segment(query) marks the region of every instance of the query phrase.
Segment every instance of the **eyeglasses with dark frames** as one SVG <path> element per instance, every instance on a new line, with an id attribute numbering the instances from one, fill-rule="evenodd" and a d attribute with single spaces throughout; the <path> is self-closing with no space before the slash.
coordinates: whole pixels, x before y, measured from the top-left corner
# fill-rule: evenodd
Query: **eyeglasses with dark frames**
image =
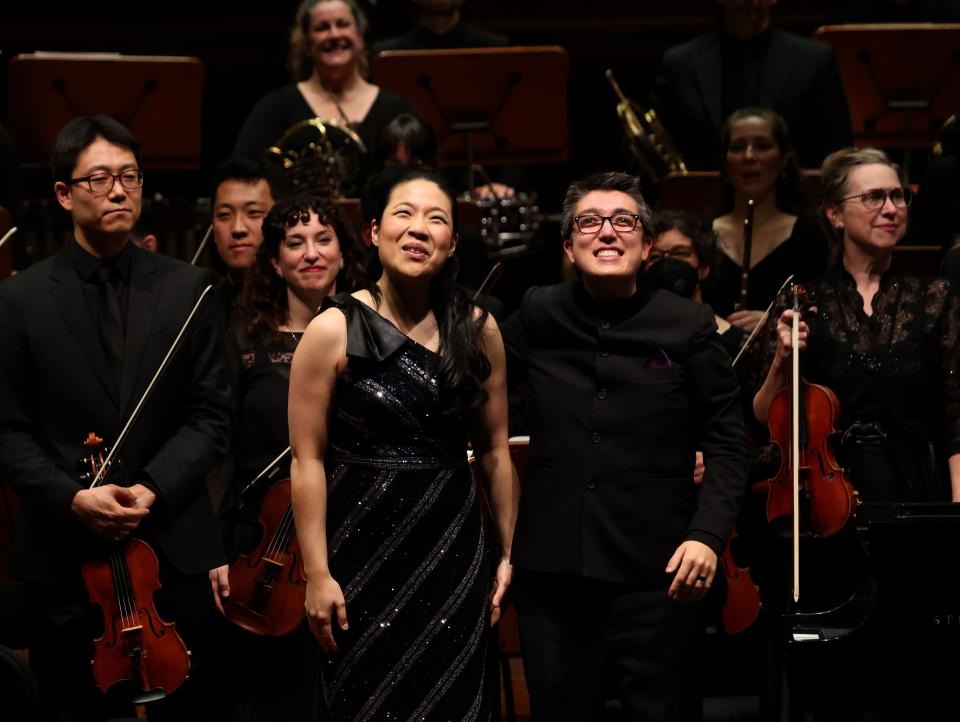
<path id="1" fill-rule="evenodd" d="M 87 176 L 69 179 L 69 183 L 73 185 L 85 183 L 90 191 L 95 194 L 104 194 L 111 191 L 117 180 L 124 189 L 131 190 L 136 190 L 141 188 L 143 184 L 143 172 L 139 169 L 128 169 L 116 174 L 105 172 L 98 172 Z"/>
<path id="2" fill-rule="evenodd" d="M 695 252 L 691 246 L 684 246 L 676 246 L 665 251 L 655 249 L 651 249 L 648 255 L 648 262 L 657 261 L 664 257 L 668 257 L 680 260 L 685 260 L 691 258 Z"/>
<path id="3" fill-rule="evenodd" d="M 888 197 L 895 207 L 899 209 L 909 207 L 912 200 L 912 193 L 909 188 L 901 188 L 897 187 L 889 190 L 880 188 L 866 190 L 861 193 L 850 196 L 840 199 L 841 202 L 858 199 L 865 208 L 869 210 L 879 210 L 885 205 Z"/>
<path id="4" fill-rule="evenodd" d="M 604 222 L 609 221 L 614 231 L 621 232 L 630 232 L 636 229 L 640 219 L 639 215 L 627 213 L 618 213 L 607 216 L 603 216 L 595 214 L 587 214 L 574 217 L 574 221 L 579 231 L 584 234 L 595 234 L 600 232 Z"/>

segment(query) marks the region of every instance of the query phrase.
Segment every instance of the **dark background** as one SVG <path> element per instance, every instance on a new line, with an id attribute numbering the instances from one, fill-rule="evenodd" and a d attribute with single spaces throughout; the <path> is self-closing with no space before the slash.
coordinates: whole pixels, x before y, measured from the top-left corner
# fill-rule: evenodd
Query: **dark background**
<path id="1" fill-rule="evenodd" d="M 291 0 L 254 4 L 208 0 L 171 0 L 156 3 L 6 2 L 0 32 L 1 116 L 16 99 L 7 96 L 5 63 L 16 53 L 38 51 L 102 51 L 135 54 L 187 55 L 201 58 L 206 70 L 202 124 L 203 153 L 200 173 L 179 174 L 162 179 L 167 195 L 206 195 L 210 169 L 230 152 L 237 131 L 255 101 L 267 91 L 291 81 L 286 65 L 288 32 L 298 3 Z M 602 73 L 610 66 L 627 95 L 643 103 L 664 49 L 716 26 L 716 3 L 711 0 L 602 0 L 595 2 L 550 2 L 546 0 L 469 0 L 463 8 L 464 19 L 508 36 L 514 45 L 556 44 L 567 48 L 571 62 L 568 107 L 571 137 L 569 166 L 549 169 L 549 176 L 566 180 L 593 170 L 626 168 L 627 162 L 615 110 L 616 100 Z M 807 35 L 824 22 L 838 4 L 827 0 L 782 0 L 775 8 L 775 21 L 782 27 Z M 361 1 L 370 18 L 369 42 L 405 31 L 415 20 L 406 0 Z M 46 178 L 28 179 L 27 193 L 46 191 Z M 555 205 L 548 188 L 547 206 Z M 144 23 L 133 16 L 149 18 Z"/>

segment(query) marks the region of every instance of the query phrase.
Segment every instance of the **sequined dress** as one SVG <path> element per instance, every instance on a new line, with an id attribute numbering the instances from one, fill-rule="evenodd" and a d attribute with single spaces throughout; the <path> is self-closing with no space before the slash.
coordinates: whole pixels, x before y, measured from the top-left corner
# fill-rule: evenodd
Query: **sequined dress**
<path id="1" fill-rule="evenodd" d="M 346 314 L 348 330 L 347 368 L 337 383 L 326 457 L 328 496 L 327 532 L 330 569 L 344 593 L 350 630 L 336 633 L 338 652 L 321 657 L 322 690 L 328 707 L 324 720 L 488 720 L 491 712 L 485 682 L 490 574 L 485 529 L 477 489 L 466 460 L 466 426 L 462 419 L 442 415 L 434 370 L 440 357 L 407 337 L 368 306 L 344 293 L 327 300 Z"/>

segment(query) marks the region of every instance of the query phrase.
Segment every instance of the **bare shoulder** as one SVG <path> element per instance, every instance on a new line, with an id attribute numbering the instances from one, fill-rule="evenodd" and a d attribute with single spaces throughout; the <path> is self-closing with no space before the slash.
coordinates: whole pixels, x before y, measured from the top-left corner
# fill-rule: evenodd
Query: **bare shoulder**
<path id="1" fill-rule="evenodd" d="M 347 325 L 345 314 L 338 308 L 330 307 L 311 320 L 300 341 L 294 358 L 310 366 L 327 366 L 334 363 L 339 371 L 345 365 L 346 359 Z"/>

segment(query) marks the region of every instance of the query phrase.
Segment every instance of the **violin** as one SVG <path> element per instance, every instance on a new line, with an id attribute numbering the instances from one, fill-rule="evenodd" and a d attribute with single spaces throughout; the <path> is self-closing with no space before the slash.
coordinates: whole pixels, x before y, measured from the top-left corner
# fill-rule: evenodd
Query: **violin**
<path id="1" fill-rule="evenodd" d="M 731 550 L 731 544 L 738 536 L 735 528 L 728 539 L 720 558 L 719 562 L 727 583 L 727 595 L 721 611 L 721 625 L 725 634 L 732 635 L 746 630 L 756 621 L 762 606 L 758 587 L 751 577 L 749 567 L 742 567 L 737 564 Z"/>
<path id="2" fill-rule="evenodd" d="M 771 522 L 783 516 L 791 516 L 793 525 L 794 571 L 794 601 L 799 598 L 799 539 L 801 530 L 815 537 L 828 537 L 842 530 L 854 515 L 859 502 L 857 493 L 837 461 L 832 448 L 832 440 L 839 432 L 840 406 L 835 393 L 826 387 L 802 380 L 799 369 L 799 325 L 802 308 L 810 305 L 805 289 L 796 283 L 793 287 L 793 308 L 791 370 L 791 381 L 787 388 L 779 392 L 771 402 L 768 423 L 772 442 L 781 450 L 781 463 L 776 475 L 768 480 L 769 488 L 766 507 L 767 519 Z"/>
<path id="3" fill-rule="evenodd" d="M 95 651 L 92 667 L 95 681 L 105 695 L 117 685 L 124 687 L 124 695 L 132 704 L 141 704 L 161 699 L 175 691 L 187 678 L 190 665 L 190 653 L 172 623 L 164 621 L 157 612 L 154 603 L 154 593 L 160 588 L 158 559 L 153 549 L 144 540 L 132 538 L 109 546 L 106 557 L 83 563 L 82 576 L 92 603 L 101 607 L 104 618 L 104 633 L 94 641 Z M 81 462 L 85 468 L 82 478 L 103 481 L 105 464 L 103 439 L 91 432 L 84 442 L 85 456 Z"/>
<path id="4" fill-rule="evenodd" d="M 242 554 L 229 568 L 230 595 L 224 602 L 224 612 L 229 621 L 250 632 L 264 636 L 281 636 L 289 634 L 299 626 L 305 615 L 306 581 L 300 549 L 295 531 L 291 498 L 291 480 L 287 478 L 274 483 L 265 495 L 258 521 L 264 532 L 256 549 L 249 555 Z"/>

